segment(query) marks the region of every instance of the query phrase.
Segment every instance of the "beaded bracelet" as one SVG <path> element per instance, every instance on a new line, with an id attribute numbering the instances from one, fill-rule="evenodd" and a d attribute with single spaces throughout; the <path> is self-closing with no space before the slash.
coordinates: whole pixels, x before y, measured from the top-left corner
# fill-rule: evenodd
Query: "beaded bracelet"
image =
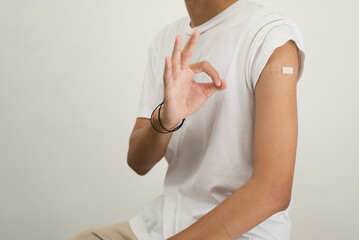
<path id="1" fill-rule="evenodd" d="M 153 111 L 151 115 L 151 117 L 150 121 L 152 126 L 157 132 L 164 133 L 164 134 L 176 131 L 182 126 L 185 119 L 185 117 L 182 121 L 178 126 L 171 130 L 166 129 L 161 122 L 160 117 L 160 110 L 162 106 L 164 103 L 164 101 L 162 101 Z M 152 122 L 152 118 L 153 114 L 158 107 L 159 107 L 158 115 L 158 119 L 160 124 L 167 132 L 164 132 L 159 130 L 155 128 Z"/>

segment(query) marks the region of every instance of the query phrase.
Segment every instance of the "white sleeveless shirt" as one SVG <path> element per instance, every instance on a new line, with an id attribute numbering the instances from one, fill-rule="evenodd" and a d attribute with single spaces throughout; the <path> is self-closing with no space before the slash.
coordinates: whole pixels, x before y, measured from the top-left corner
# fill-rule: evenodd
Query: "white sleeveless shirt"
<path id="1" fill-rule="evenodd" d="M 162 240 L 173 236 L 191 225 L 244 185 L 250 178 L 253 171 L 252 148 L 255 106 L 254 88 L 260 74 L 274 50 L 291 39 L 297 44 L 299 56 L 299 79 L 304 68 L 304 45 L 301 33 L 295 23 L 278 12 L 250 0 L 239 0 L 208 21 L 196 27 L 201 33 L 192 55 L 191 63 L 206 60 L 217 70 L 221 78 L 227 82 L 227 88 L 214 94 L 197 112 L 186 118 L 181 128 L 173 133 L 164 157 L 168 163 L 168 168 L 164 182 L 164 193 L 154 199 L 129 221 L 132 230 L 140 240 Z M 161 29 L 154 37 L 150 43 L 147 63 L 137 117 L 150 118 L 152 111 L 163 99 L 163 76 L 165 56 L 171 56 L 176 34 L 182 34 L 182 49 L 194 30 L 190 26 L 190 18 L 186 16 L 175 21 Z M 290 236 L 291 224 L 288 212 L 290 208 L 275 214 L 246 233 L 236 238 L 238 240 L 250 239 L 273 240 L 288 240 Z M 198 82 L 210 82 L 211 80 L 205 73 L 195 74 L 194 80 Z"/>

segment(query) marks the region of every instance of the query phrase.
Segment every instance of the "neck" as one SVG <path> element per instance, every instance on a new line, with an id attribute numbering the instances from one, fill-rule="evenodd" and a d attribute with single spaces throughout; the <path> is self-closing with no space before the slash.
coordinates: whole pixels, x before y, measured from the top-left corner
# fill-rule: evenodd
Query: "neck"
<path id="1" fill-rule="evenodd" d="M 185 0 L 186 7 L 191 21 L 190 25 L 192 29 L 193 28 L 199 25 L 200 25 L 214 17 L 234 3 L 241 0 Z"/>

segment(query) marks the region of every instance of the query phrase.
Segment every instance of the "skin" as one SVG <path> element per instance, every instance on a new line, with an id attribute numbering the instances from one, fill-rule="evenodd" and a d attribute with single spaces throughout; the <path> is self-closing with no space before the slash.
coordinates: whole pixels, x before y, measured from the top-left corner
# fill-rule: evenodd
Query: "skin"
<path id="1" fill-rule="evenodd" d="M 166 129 L 173 129 L 185 118 L 198 111 L 201 107 L 215 92 L 223 90 L 227 87 L 226 82 L 221 79 L 217 71 L 206 61 L 189 64 L 192 52 L 199 36 L 198 30 L 195 30 L 181 53 L 181 44 L 182 40 L 180 35 L 176 36 L 175 42 L 171 58 L 167 56 L 165 58 L 165 66 L 163 78 L 164 84 L 164 103 L 161 109 L 160 116 L 162 122 Z M 137 118 L 137 120 L 129 140 L 129 148 L 127 156 L 127 163 L 134 171 L 140 175 L 145 175 L 156 163 L 162 159 L 165 153 L 173 132 L 166 134 L 160 133 L 153 129 L 149 120 L 144 118 Z M 198 83 L 193 80 L 193 75 L 204 72 L 213 80 L 209 83 Z M 153 122 L 156 128 L 165 131 L 158 122 L 158 108 L 153 115 Z M 215 85 L 218 81 L 219 86 Z M 136 150 L 141 148 L 141 151 Z"/>
<path id="2" fill-rule="evenodd" d="M 207 21 L 215 16 L 219 13 L 221 12 L 231 5 L 237 1 L 235 0 L 185 0 L 185 4 L 187 9 L 188 14 L 191 20 L 190 26 L 193 28 Z"/>
<path id="3" fill-rule="evenodd" d="M 248 182 L 192 225 L 168 239 L 171 240 L 202 240 L 227 240 L 234 239 L 258 225 L 272 215 L 287 208 L 290 202 L 296 154 L 298 129 L 296 93 L 297 81 L 297 75 L 279 75 L 271 74 L 269 69 L 274 66 L 292 66 L 298 69 L 298 50 L 296 44 L 290 40 L 283 45 L 275 49 L 262 72 L 255 87 L 255 120 L 253 146 L 253 158 L 254 170 L 252 176 Z M 185 67 L 175 63 L 182 60 L 184 66 L 188 57 L 196 42 L 195 32 L 180 55 L 179 52 L 180 38 L 178 34 L 171 58 L 165 57 L 165 71 L 164 75 L 165 93 L 168 98 L 167 108 L 161 109 L 161 122 L 162 114 L 167 127 L 175 127 L 181 118 L 197 109 L 186 109 L 183 99 L 188 95 L 182 94 L 180 98 L 178 92 L 184 92 L 182 88 L 192 84 L 182 84 L 191 82 L 192 71 Z M 153 129 L 148 119 L 138 118 L 130 138 L 130 147 L 128 153 L 128 165 L 141 176 L 145 174 L 164 156 L 169 141 L 173 133 L 165 134 L 159 133 Z M 212 5 L 207 9 L 217 9 L 217 14 L 227 7 L 230 1 L 195 0 L 185 1 L 188 12 L 195 26 L 211 18 L 205 19 L 203 15 L 195 15 L 202 11 L 201 6 L 206 9 L 207 4 Z M 193 66 L 193 72 L 203 70 L 209 74 L 214 82 L 207 86 L 208 97 L 226 87 L 224 80 L 218 89 L 214 84 L 219 77 L 209 63 L 201 63 L 201 67 Z M 170 106 L 182 106 L 182 113 L 176 116 L 171 112 Z M 190 102 L 196 102 L 200 108 L 202 101 L 198 99 L 186 99 Z M 161 128 L 154 117 L 155 127 Z M 222 2 L 222 7 L 214 8 Z M 206 88 L 196 87 L 196 91 Z M 186 91 L 191 91 L 195 88 L 187 88 Z M 216 15 L 207 14 L 212 17 Z"/>

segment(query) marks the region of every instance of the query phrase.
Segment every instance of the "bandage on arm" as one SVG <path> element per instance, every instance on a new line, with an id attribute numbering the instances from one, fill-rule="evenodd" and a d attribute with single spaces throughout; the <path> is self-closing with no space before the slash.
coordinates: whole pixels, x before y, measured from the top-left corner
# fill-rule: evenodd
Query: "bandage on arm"
<path id="1" fill-rule="evenodd" d="M 278 65 L 274 65 L 276 66 L 269 66 L 269 70 L 268 68 L 269 73 L 274 75 L 277 76 L 287 75 L 292 76 L 298 76 L 298 72 L 299 68 L 298 66 L 290 66 L 288 65 L 284 66 Z"/>

